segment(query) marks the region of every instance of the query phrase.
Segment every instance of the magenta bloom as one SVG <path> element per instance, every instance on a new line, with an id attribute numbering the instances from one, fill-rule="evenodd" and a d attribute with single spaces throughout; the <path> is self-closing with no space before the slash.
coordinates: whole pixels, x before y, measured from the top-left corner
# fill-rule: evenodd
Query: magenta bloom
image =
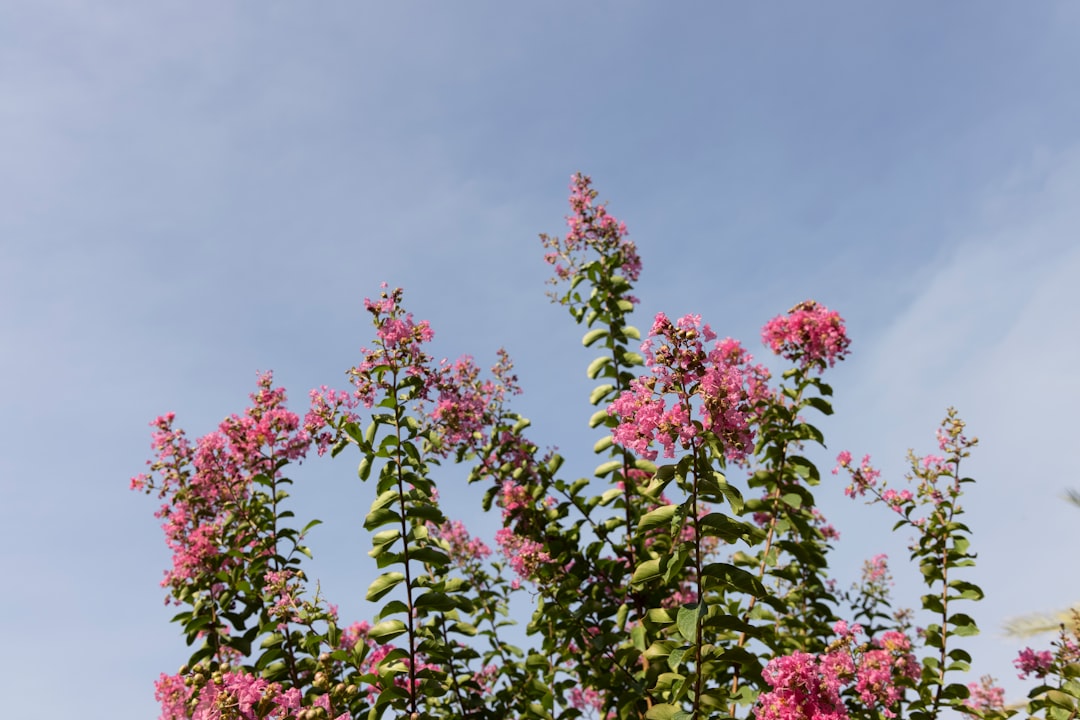
<path id="1" fill-rule="evenodd" d="M 665 457 L 674 458 L 676 444 L 688 449 L 699 442 L 702 431 L 709 431 L 722 441 L 728 458 L 738 463 L 753 449 L 754 435 L 751 425 L 757 406 L 768 397 L 768 371 L 760 365 L 751 365 L 752 358 L 735 340 L 727 339 L 714 343 L 712 350 L 706 350 L 704 343 L 714 341 L 716 336 L 708 325 L 702 325 L 700 315 L 687 315 L 673 323 L 660 312 L 642 349 L 646 364 L 652 375 L 637 379 L 607 409 L 620 422 L 612 434 L 615 442 L 650 460 L 657 458 L 656 442 L 663 447 Z M 700 421 L 691 419 L 695 409 Z"/>
<path id="2" fill-rule="evenodd" d="M 847 355 L 850 343 L 843 320 L 837 312 L 831 311 L 811 299 L 795 306 L 784 316 L 778 316 L 766 324 L 762 332 L 763 341 L 777 354 L 799 364 L 804 368 L 816 367 L 820 373 L 826 365 L 832 366 Z"/>
<path id="3" fill-rule="evenodd" d="M 1051 668 L 1053 661 L 1053 656 L 1051 652 L 1047 651 L 1042 651 L 1036 652 L 1029 647 L 1021 651 L 1018 656 L 1013 662 L 1016 668 L 1021 671 L 1018 678 L 1025 679 L 1029 676 L 1033 675 L 1038 678 L 1042 678 L 1046 676 Z"/>
<path id="4" fill-rule="evenodd" d="M 907 681 L 918 679 L 920 672 L 919 662 L 910 652 L 910 641 L 903 633 L 892 631 L 883 633 L 869 645 L 856 646 L 856 637 L 864 631 L 859 625 L 840 620 L 834 625 L 834 632 L 842 639 L 818 656 L 798 652 L 775 658 L 769 662 L 762 674 L 773 690 L 760 695 L 753 713 L 758 720 L 841 720 L 849 716 L 841 696 L 844 691 L 854 691 L 860 702 L 870 708 L 878 708 L 881 716 L 893 719 L 897 702 L 902 699 Z"/>
<path id="5" fill-rule="evenodd" d="M 173 427 L 173 413 L 155 419 L 152 445 L 158 457 L 150 463 L 152 474 L 136 476 L 131 483 L 134 489 L 157 493 L 165 502 L 155 515 L 162 520 L 167 545 L 173 553 L 172 569 L 166 573 L 162 586 L 171 587 L 175 595 L 193 581 L 204 582 L 215 574 L 236 566 L 239 561 L 225 552 L 230 543 L 253 543 L 256 537 L 229 537 L 236 532 L 229 520 L 230 516 L 250 498 L 255 477 L 280 477 L 283 461 L 301 461 L 312 444 L 312 438 L 296 414 L 287 409 L 285 389 L 273 387 L 271 373 L 261 373 L 258 378 L 257 390 L 250 396 L 253 404 L 241 415 L 232 415 L 221 422 L 218 429 L 191 443 L 183 431 Z"/>
<path id="6" fill-rule="evenodd" d="M 969 696 L 964 704 L 975 710 L 1000 710 L 1004 708 L 1005 700 L 1004 689 L 996 685 L 991 676 L 983 676 L 979 682 L 968 683 Z"/>
<path id="7" fill-rule="evenodd" d="M 532 579 L 542 565 L 551 563 L 551 558 L 540 543 L 516 534 L 509 528 L 503 528 L 496 533 L 496 541 L 513 570 L 518 574 L 521 579 Z"/>
<path id="8" fill-rule="evenodd" d="M 569 228 L 565 238 L 541 234 L 540 238 L 547 251 L 544 260 L 554 268 L 555 276 L 549 280 L 550 285 L 582 278 L 591 264 L 598 261 L 614 274 L 619 273 L 629 284 L 638 280 L 642 266 L 635 244 L 627 238 L 627 226 L 608 213 L 606 204 L 595 202 L 598 194 L 592 187 L 591 178 L 579 173 L 571 177 L 569 202 L 573 213 L 565 219 Z M 564 297 L 551 296 L 563 303 L 576 302 L 569 291 Z M 639 302 L 636 298 L 626 293 L 627 287 L 621 292 L 621 298 L 632 303 Z"/>
<path id="9" fill-rule="evenodd" d="M 427 399 L 433 380 L 430 357 L 422 347 L 433 340 L 434 333 L 427 321 L 415 322 L 411 313 L 406 312 L 401 308 L 402 288 L 387 291 L 384 283 L 384 290 L 376 301 L 365 297 L 365 307 L 372 314 L 376 328 L 376 347 L 372 350 L 361 348 L 364 357 L 360 364 L 350 370 L 349 374 L 355 387 L 355 397 L 367 407 L 372 407 L 379 391 L 391 392 L 391 381 L 381 378 L 384 372 L 419 378 L 421 382 L 416 394 L 422 399 Z"/>
<path id="10" fill-rule="evenodd" d="M 481 539 L 471 537 L 461 521 L 449 521 L 438 527 L 429 525 L 433 530 L 433 534 L 448 544 L 450 557 L 457 565 L 462 565 L 472 561 L 479 561 L 491 555 L 491 550 Z"/>
<path id="11" fill-rule="evenodd" d="M 841 676 L 850 672 L 850 666 L 837 666 L 831 663 L 819 663 L 817 656 L 799 652 L 775 658 L 768 663 L 762 674 L 773 690 L 760 695 L 754 713 L 757 720 L 800 720 L 804 718 L 813 718 L 823 720 L 846 720 L 849 716 L 840 697 Z"/>

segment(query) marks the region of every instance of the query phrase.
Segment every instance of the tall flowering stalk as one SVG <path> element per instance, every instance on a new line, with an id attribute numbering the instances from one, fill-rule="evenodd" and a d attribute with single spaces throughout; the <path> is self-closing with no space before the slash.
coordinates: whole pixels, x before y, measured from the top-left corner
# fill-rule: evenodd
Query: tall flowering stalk
<path id="1" fill-rule="evenodd" d="M 162 519 L 167 544 L 173 551 L 172 567 L 163 580 L 171 602 L 189 607 L 173 619 L 183 625 L 189 645 L 201 638 L 202 643 L 177 676 L 162 675 L 156 687 L 165 719 L 214 717 L 213 712 L 231 708 L 242 717 L 285 717 L 303 705 L 331 700 L 312 686 L 325 636 L 334 632 L 336 615 L 318 599 L 300 602 L 296 595 L 302 584 L 301 557 L 310 553 L 301 540 L 317 520 L 298 531 L 287 523 L 292 514 L 284 506 L 291 481 L 284 473 L 288 465 L 304 459 L 322 425 L 316 410 L 303 421 L 286 407 L 285 390 L 273 386 L 270 373 L 259 375 L 257 391 L 251 395 L 252 405 L 243 414 L 227 417 L 215 431 L 191 443 L 169 414 L 156 419 L 153 446 L 158 457 L 150 463 L 151 474 L 133 477 L 132 488 L 156 494 L 165 501 L 156 515 Z M 264 652 L 249 660 L 257 641 Z"/>
<path id="2" fill-rule="evenodd" d="M 826 442 L 811 417 L 833 411 L 823 374 L 849 354 L 850 341 L 841 315 L 811 300 L 765 324 L 761 340 L 791 365 L 775 379 L 735 339 L 721 339 L 699 315 L 655 316 L 646 339 L 630 322 L 642 263 L 624 223 L 613 217 L 585 175 L 572 176 L 566 236 L 541 236 L 554 275 L 552 295 L 584 329 L 583 346 L 600 350 L 588 367 L 594 450 L 603 459 L 588 477 L 565 476 L 564 458 L 529 439 L 530 422 L 511 407 L 520 385 L 505 351 L 487 373 L 469 356 L 435 363 L 429 352 L 434 330 L 404 310 L 400 288 L 365 301 L 375 336 L 349 374 L 351 390 L 314 390 L 304 419 L 285 408 L 285 394 L 264 374 L 248 408 L 193 444 L 167 414 L 154 422 L 152 473 L 135 477 L 132 487 L 160 495 L 166 542 L 175 555 L 164 581 L 189 644 L 201 641 L 186 665 L 156 684 L 163 720 L 376 720 L 381 717 L 570 720 L 577 718 L 672 720 L 755 717 L 762 720 L 936 718 L 950 708 L 985 718 L 1010 717 L 994 684 L 955 682 L 971 660 L 954 639 L 976 632 L 975 622 L 956 605 L 982 597 L 980 589 L 956 576 L 973 562 L 962 514 L 960 462 L 975 445 L 952 410 L 939 432 L 940 454 L 912 459 L 912 487 L 888 488 L 870 462 L 841 453 L 839 466 L 852 475 L 847 494 L 885 504 L 916 537 L 911 554 L 928 584 L 922 610 L 935 618 L 913 643 L 911 614 L 891 610 L 885 557 L 876 555 L 851 593 L 838 593 L 828 577 L 828 554 L 839 535 L 818 510 L 813 491 L 821 479 L 805 447 Z M 379 571 L 367 590 L 370 618 L 342 627 L 335 608 L 307 584 L 303 538 L 317 521 L 295 530 L 288 507 L 288 468 L 313 450 L 335 457 L 354 447 L 372 499 L 362 525 L 373 537 L 368 559 Z M 1056 720 L 1078 716 L 1080 641 L 1064 633 L 1051 651 L 1025 650 L 1016 667 L 1041 683 L 1031 694 L 1028 710 Z M 502 527 L 486 543 L 443 514 L 434 478 L 436 465 L 464 465 L 463 481 L 485 486 L 481 510 L 498 513 Z M 507 643 L 511 602 L 533 602 L 525 649 Z"/>
<path id="3" fill-rule="evenodd" d="M 948 682 L 949 673 L 964 672 L 970 669 L 971 656 L 955 645 L 953 638 L 975 635 L 979 630 L 973 618 L 955 609 L 956 602 L 980 600 L 984 595 L 979 587 L 957 576 L 962 569 L 973 566 L 975 556 L 970 551 L 969 528 L 957 519 L 964 513 L 960 502 L 963 486 L 975 481 L 960 474 L 961 462 L 979 441 L 964 434 L 965 425 L 951 407 L 936 434 L 941 455 L 930 454 L 919 458 L 909 451 L 910 473 L 907 480 L 914 483 L 914 490 L 889 488 L 866 455 L 857 467 L 848 451 L 840 453 L 835 473 L 845 469 L 852 479 L 844 493 L 852 497 L 870 496 L 871 502 L 887 505 L 899 516 L 894 529 L 907 528 L 917 533 L 911 549 L 911 559 L 918 564 L 929 592 L 922 597 L 923 609 L 937 617 L 922 632 L 924 645 L 932 651 L 923 658 L 922 671 L 915 688 L 919 696 L 909 704 L 909 717 L 916 719 L 937 718 L 945 707 L 970 707 L 965 702 L 973 690 L 962 683 Z"/>
<path id="4" fill-rule="evenodd" d="M 748 596 L 742 621 L 755 623 L 739 633 L 734 645 L 741 648 L 752 640 L 766 644 L 774 653 L 821 651 L 832 621 L 834 599 L 828 587 L 826 552 L 838 535 L 816 508 L 811 488 L 820 482 L 819 470 L 801 451 L 806 442 L 824 444 L 822 433 L 803 416 L 809 410 L 831 415 L 832 388 L 820 378 L 825 370 L 846 357 L 850 343 L 840 315 L 810 300 L 767 322 L 761 334 L 766 346 L 795 365 L 781 375 L 777 388 L 765 395 L 755 409 L 754 420 L 758 431 L 753 470 L 748 479 L 748 485 L 762 494 L 747 501 L 746 507 L 764 531 L 764 539 L 753 554 L 739 553 L 733 559 L 735 565 L 753 573 L 758 582 L 771 582 L 777 589 L 773 597 Z M 730 687 L 734 701 L 746 705 L 753 703 L 752 686 L 739 686 L 745 678 L 741 668 L 735 668 Z"/>

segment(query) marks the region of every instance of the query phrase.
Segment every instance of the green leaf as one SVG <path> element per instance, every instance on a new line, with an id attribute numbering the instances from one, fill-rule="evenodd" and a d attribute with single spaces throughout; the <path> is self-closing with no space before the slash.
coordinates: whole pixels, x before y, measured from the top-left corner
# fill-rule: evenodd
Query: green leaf
<path id="1" fill-rule="evenodd" d="M 372 557 L 376 557 L 378 553 L 383 551 L 387 546 L 391 545 L 399 539 L 401 531 L 397 528 L 393 528 L 375 534 L 372 538 L 372 542 L 374 549 L 369 553 Z"/>
<path id="2" fill-rule="evenodd" d="M 623 467 L 623 460 L 611 460 L 600 465 L 595 469 L 594 474 L 597 477 L 603 477 Z"/>
<path id="3" fill-rule="evenodd" d="M 373 602 L 380 599 L 392 590 L 405 579 L 405 574 L 398 572 L 387 572 L 375 579 L 368 588 L 366 599 Z"/>
<path id="4" fill-rule="evenodd" d="M 633 584 L 640 584 L 661 576 L 660 561 L 657 559 L 650 559 L 640 564 L 635 570 L 632 577 Z"/>
<path id="5" fill-rule="evenodd" d="M 440 611 L 447 611 L 453 609 L 455 605 L 454 601 L 444 593 L 432 591 L 420 595 L 416 600 L 414 605 L 418 608 L 430 608 Z"/>
<path id="6" fill-rule="evenodd" d="M 280 633 L 273 633 L 265 638 L 260 644 L 261 649 L 267 649 L 279 646 L 284 642 L 284 636 Z"/>
<path id="7" fill-rule="evenodd" d="M 605 422 L 610 417 L 606 408 L 597 411 L 591 416 L 588 424 L 590 428 L 595 428 Z"/>
<path id="8" fill-rule="evenodd" d="M 1047 692 L 1046 697 L 1051 704 L 1067 709 L 1072 710 L 1075 704 L 1075 699 L 1060 690 L 1052 689 Z"/>
<path id="9" fill-rule="evenodd" d="M 396 511 L 386 508 L 382 508 L 373 511 L 368 514 L 365 519 L 364 526 L 365 530 L 373 530 L 393 522 L 401 523 L 401 516 Z"/>
<path id="10" fill-rule="evenodd" d="M 597 328 L 590 331 L 585 334 L 582 341 L 584 346 L 588 347 L 595 343 L 598 340 L 607 336 L 609 331 L 605 328 Z"/>
<path id="11" fill-rule="evenodd" d="M 718 472 L 714 472 L 714 478 L 722 494 L 736 514 L 740 514 L 744 506 L 744 500 L 741 494 L 736 487 L 727 483 L 725 476 Z"/>
<path id="12" fill-rule="evenodd" d="M 820 475 L 818 470 L 814 464 L 802 456 L 794 455 L 788 458 L 788 463 L 795 471 L 799 476 L 809 481 L 810 484 L 816 485 L 820 480 Z"/>
<path id="13" fill-rule="evenodd" d="M 613 437 L 609 434 L 600 438 L 594 445 L 594 453 L 598 454 L 603 452 L 610 448 L 613 444 Z"/>
<path id="14" fill-rule="evenodd" d="M 608 364 L 612 361 L 610 357 L 602 356 L 593 360 L 589 365 L 586 372 L 588 377 L 591 379 L 595 379 Z"/>
<path id="15" fill-rule="evenodd" d="M 615 389 L 613 384 L 602 384 L 593 389 L 590 395 L 589 401 L 591 405 L 596 405 L 605 400 L 605 398 Z"/>
<path id="16" fill-rule="evenodd" d="M 674 579 L 680 576 L 689 558 L 689 550 L 685 543 L 678 546 L 673 556 L 667 558 L 663 573 L 663 583 L 670 585 Z"/>
<path id="17" fill-rule="evenodd" d="M 380 509 L 389 506 L 398 500 L 398 493 L 396 489 L 392 489 L 382 493 L 372 502 L 371 509 L 372 510 Z"/>
<path id="18" fill-rule="evenodd" d="M 655 471 L 655 476 L 658 480 L 665 481 L 670 481 L 678 475 L 678 468 L 676 464 L 667 464 L 658 467 Z"/>
<path id="19" fill-rule="evenodd" d="M 977 601 L 983 599 L 984 595 L 982 590 L 976 585 L 969 582 L 958 580 L 953 580 L 949 582 L 949 587 L 958 593 L 957 598 Z"/>
<path id="20" fill-rule="evenodd" d="M 804 400 L 804 404 L 815 408 L 825 415 L 833 415 L 833 409 L 830 403 L 822 397 L 809 397 Z"/>
<path id="21" fill-rule="evenodd" d="M 697 626 L 702 613 L 702 607 L 700 603 L 695 603 L 681 606 L 678 611 L 676 623 L 680 633 L 687 642 L 694 643 L 697 639 Z"/>
<path id="22" fill-rule="evenodd" d="M 638 525 L 637 532 L 640 533 L 655 527 L 665 526 L 669 524 L 674 516 L 679 506 L 675 504 L 660 507 L 647 513 L 641 517 Z"/>
<path id="23" fill-rule="evenodd" d="M 655 464 L 648 460 L 643 458 L 637 458 L 634 462 L 634 467 L 651 475 L 657 474 L 657 468 Z"/>
<path id="24" fill-rule="evenodd" d="M 383 644 L 407 631 L 406 625 L 400 620 L 393 619 L 380 622 L 369 630 L 368 636 L 377 642 Z"/>
<path id="25" fill-rule="evenodd" d="M 371 463 L 369 457 L 364 457 L 360 462 L 358 468 L 358 475 L 361 480 L 365 481 L 369 478 L 371 469 Z"/>
<path id="26" fill-rule="evenodd" d="M 617 487 L 605 491 L 600 497 L 599 502 L 600 506 L 605 506 L 617 498 L 623 495 L 624 491 Z"/>
<path id="27" fill-rule="evenodd" d="M 377 621 L 395 614 L 408 613 L 408 607 L 402 600 L 392 600 L 383 606 L 376 617 Z"/>
<path id="28" fill-rule="evenodd" d="M 674 622 L 674 621 L 668 609 L 662 608 L 652 608 L 646 612 L 646 619 L 651 623 L 664 626 L 669 625 Z"/>
<path id="29" fill-rule="evenodd" d="M 755 575 L 741 568 L 725 563 L 712 563 L 702 568 L 702 576 L 707 577 L 713 577 L 741 592 L 758 597 L 765 597 L 768 593 L 765 587 Z"/>
<path id="30" fill-rule="evenodd" d="M 675 716 L 679 712 L 679 708 L 673 705 L 667 704 L 657 704 L 648 710 L 645 716 L 647 720 L 674 720 Z"/>
<path id="31" fill-rule="evenodd" d="M 743 522 L 735 520 L 719 512 L 714 512 L 706 515 L 699 520 L 700 525 L 708 529 L 707 535 L 718 537 L 729 543 L 755 535 L 756 529 Z"/>
<path id="32" fill-rule="evenodd" d="M 952 633 L 958 636 L 973 636 L 979 633 L 977 625 L 973 618 L 963 613 L 956 613 L 948 618 L 947 622 L 954 626 Z"/>

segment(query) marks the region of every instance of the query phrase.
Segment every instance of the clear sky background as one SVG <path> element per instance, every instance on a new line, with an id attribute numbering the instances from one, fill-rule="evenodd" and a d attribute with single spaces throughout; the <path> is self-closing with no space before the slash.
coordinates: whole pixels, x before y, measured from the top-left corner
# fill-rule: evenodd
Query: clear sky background
<path id="1" fill-rule="evenodd" d="M 896 482 L 906 449 L 934 450 L 933 433 L 947 406 L 955 404 L 983 444 L 967 468 L 979 481 L 966 500 L 979 566 L 967 576 L 984 587 L 988 599 L 972 609 L 984 632 L 970 643 L 978 673 L 994 673 L 1015 697 L 1022 691 L 1010 662 L 1022 644 L 1002 635 L 1006 617 L 1080 600 L 1074 567 L 1079 511 L 1059 498 L 1075 486 L 1076 406 L 1080 401 L 1080 5 L 1072 2 L 359 3 L 9 0 L 0 5 L 0 540 L 5 550 L 0 610 L 0 688 L 6 717 L 156 718 L 151 682 L 162 672 L 175 672 L 188 654 L 157 584 L 169 559 L 156 519 L 157 502 L 127 489 L 149 455 L 150 419 L 168 410 L 196 437 L 244 407 L 258 370 L 272 369 L 301 409 L 310 387 L 340 384 L 372 332 L 361 302 L 381 281 L 406 287 L 406 305 L 434 325 L 437 354 L 471 353 L 486 365 L 504 345 L 516 359 L 525 394 L 518 407 L 534 421 L 535 439 L 556 446 L 589 475 L 594 461 L 584 371 L 590 355 L 563 309 L 547 305 L 538 232 L 561 233 L 572 171 L 589 172 L 645 260 L 638 324 L 647 327 L 654 312 L 698 312 L 721 334 L 742 338 L 763 357 L 757 333 L 770 317 L 809 297 L 838 309 L 853 336 L 853 356 L 832 374 L 838 415 L 827 423 L 825 470 L 838 449 L 871 453 Z M 373 575 L 361 524 L 372 490 L 355 479 L 355 457 L 303 465 L 296 490 L 298 515 L 326 521 L 311 537 L 324 593 L 338 603 L 344 620 L 368 618 L 362 596 Z M 842 482 L 828 475 L 816 495 L 843 536 L 832 568 L 850 582 L 863 559 L 889 551 L 905 604 L 917 604 L 917 574 L 904 567 L 908 537 L 889 534 L 892 517 L 842 498 Z M 450 507 L 490 541 L 496 518 L 480 519 L 464 500 Z"/>

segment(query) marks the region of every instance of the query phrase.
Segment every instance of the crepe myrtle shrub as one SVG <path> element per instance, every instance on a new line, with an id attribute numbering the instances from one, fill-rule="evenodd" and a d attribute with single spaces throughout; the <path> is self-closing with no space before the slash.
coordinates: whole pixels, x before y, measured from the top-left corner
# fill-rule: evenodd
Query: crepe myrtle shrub
<path id="1" fill-rule="evenodd" d="M 818 510 L 814 492 L 822 479 L 807 450 L 826 443 L 813 418 L 833 413 L 825 373 L 849 354 L 849 340 L 840 314 L 809 300 L 766 323 L 761 338 L 789 366 L 776 378 L 737 341 L 719 337 L 699 315 L 655 316 L 645 335 L 631 323 L 642 264 L 636 247 L 582 174 L 574 176 L 565 236 L 540 236 L 553 274 L 550 295 L 584 330 L 583 344 L 598 353 L 589 365 L 591 415 L 582 430 L 601 462 L 588 477 L 567 474 L 561 455 L 538 447 L 511 401 L 521 392 L 509 356 L 502 350 L 486 372 L 469 356 L 437 363 L 428 351 L 434 329 L 405 310 L 402 290 L 386 288 L 365 303 L 375 331 L 342 389 L 315 389 L 303 417 L 291 410 L 269 372 L 259 376 L 250 407 L 192 441 L 169 414 L 155 420 L 150 471 L 131 480 L 133 488 L 156 495 L 172 565 L 162 581 L 192 655 L 176 674 L 162 674 L 154 687 L 163 719 L 558 718 L 936 718 L 951 710 L 993 718 L 1009 716 L 991 680 L 968 686 L 957 680 L 971 661 L 959 643 L 977 627 L 964 609 L 983 594 L 963 576 L 974 560 L 962 515 L 960 462 L 974 445 L 952 410 L 939 431 L 939 454 L 913 458 L 910 490 L 888 488 L 871 464 L 841 453 L 837 470 L 850 474 L 849 495 L 868 498 L 916 538 L 910 552 L 927 584 L 920 615 L 892 608 L 886 559 L 874 557 L 853 589 L 838 591 L 826 563 L 838 535 Z M 297 521 L 289 505 L 292 466 L 314 455 L 352 459 L 372 498 L 363 526 L 371 534 L 369 617 L 347 624 L 305 573 L 306 536 L 320 521 Z M 1017 666 L 1039 680 L 1028 709 L 1056 718 L 1075 715 L 1078 641 L 1064 634 L 1051 651 L 1025 650 Z M 461 467 L 462 482 L 482 485 L 482 511 L 499 514 L 502 528 L 486 543 L 444 512 L 432 470 L 441 464 Z M 511 600 L 532 604 L 523 648 L 510 613 Z"/>

